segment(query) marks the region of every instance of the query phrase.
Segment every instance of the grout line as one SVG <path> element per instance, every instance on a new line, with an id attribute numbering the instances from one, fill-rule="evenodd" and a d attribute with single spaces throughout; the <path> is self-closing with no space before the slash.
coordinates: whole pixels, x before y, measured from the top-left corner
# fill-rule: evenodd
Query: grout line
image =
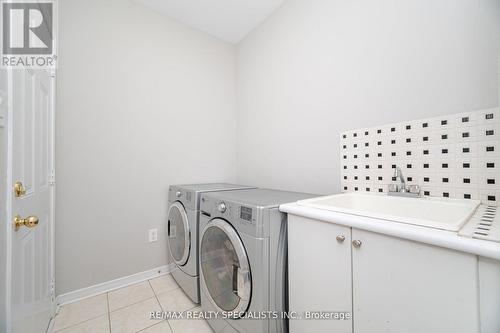
<path id="1" fill-rule="evenodd" d="M 147 281 L 152 291 L 154 296 L 135 302 L 119 308 L 115 309 L 111 311 L 110 307 L 109 298 L 109 292 L 105 292 L 90 297 L 93 297 L 105 294 L 106 296 L 106 302 L 107 312 L 91 318 L 76 323 L 66 327 L 61 328 L 57 331 L 54 331 L 54 333 L 71 328 L 95 319 L 105 315 L 107 315 L 108 319 L 109 329 L 110 333 L 112 329 L 111 326 L 111 321 L 110 316 L 112 312 L 118 311 L 151 299 L 155 298 L 157 301 L 162 311 L 164 311 L 155 291 L 151 284 L 150 280 L 146 280 L 142 282 Z M 173 332 L 173 329 L 167 319 L 166 321 L 170 328 L 171 332 Z M 144 330 L 151 327 L 161 323 L 161 320 L 160 322 L 147 327 L 142 330 Z M 163 292 L 166 293 L 179 289 L 178 288 L 170 290 Z M 72 303 L 69 303 L 66 305 L 78 303 L 76 302 Z M 62 304 L 61 309 L 66 306 Z M 121 288 L 118 289 L 127 288 L 125 287 Z"/>
<path id="2" fill-rule="evenodd" d="M 153 292 L 158 303 L 159 304 L 162 311 L 162 312 L 165 311 L 162 306 L 161 302 L 159 301 L 158 296 L 155 291 L 151 284 L 150 280 L 148 280 L 148 282 L 150 286 L 153 290 Z M 165 320 L 167 323 L 169 327 L 171 332 L 173 333 L 174 331 L 168 320 Z"/>
<path id="3" fill-rule="evenodd" d="M 181 289 L 180 287 L 176 287 L 178 288 L 163 291 L 161 292 L 157 292 L 159 293 L 154 292 L 156 296 L 157 295 L 161 295 L 173 292 L 174 291 Z"/>
<path id="4" fill-rule="evenodd" d="M 153 296 L 151 296 L 144 299 L 139 300 L 135 301 L 132 303 L 118 307 L 118 308 L 111 310 L 109 306 L 109 298 L 108 301 L 108 309 L 110 313 L 113 312 L 117 312 L 115 311 L 121 310 L 130 306 L 135 305 L 142 302 L 149 300 L 153 298 Z M 136 284 L 133 284 L 123 288 L 117 289 L 118 290 L 128 288 L 135 285 L 142 284 L 147 281 L 153 293 L 154 296 L 155 294 L 154 290 L 149 282 L 149 280 L 145 280 Z M 117 290 L 114 290 L 107 293 L 108 294 Z"/>
<path id="5" fill-rule="evenodd" d="M 162 321 L 161 321 L 159 322 L 158 322 L 154 324 L 153 324 L 150 326 L 148 326 L 140 330 L 135 332 L 136 333 L 143 332 L 145 330 L 160 324 Z"/>
<path id="6" fill-rule="evenodd" d="M 87 320 L 80 321 L 76 323 L 61 328 L 56 331 L 52 331 L 55 332 L 53 333 L 60 332 L 69 328 L 71 328 L 98 318 L 107 314 L 105 312 L 94 317 L 86 319 Z M 75 304 L 79 302 L 78 300 L 78 302 L 70 303 L 69 303 L 65 305 L 61 305 L 57 314 L 58 315 L 64 307 L 71 304 Z M 92 296 L 90 297 L 95 297 L 104 294 L 103 292 L 102 294 L 100 294 Z M 57 316 L 55 316 L 54 319 L 55 320 Z M 109 308 L 108 306 L 108 310 L 109 312 Z M 54 323 L 55 326 L 55 321 Z"/>
<path id="7" fill-rule="evenodd" d="M 112 328 L 111 327 L 110 311 L 109 302 L 109 294 L 107 291 L 106 296 L 107 302 L 108 314 L 107 312 L 108 316 L 109 332 L 111 333 Z"/>
<path id="8" fill-rule="evenodd" d="M 111 311 L 110 309 L 110 313 L 111 313 L 123 310 L 124 309 L 138 304 L 152 299 L 156 297 L 154 296 L 152 296 L 145 299 L 140 300 L 122 307 L 113 310 Z"/>
<path id="9" fill-rule="evenodd" d="M 53 331 L 53 333 L 61 332 L 61 331 L 83 324 L 101 317 L 106 315 L 107 314 L 102 314 L 95 317 L 90 318 L 76 323 L 69 326 L 64 327 L 57 330 L 58 331 Z"/>
<path id="10" fill-rule="evenodd" d="M 174 289 L 170 289 L 162 291 L 157 292 L 152 285 L 150 281 L 154 279 L 161 278 L 161 277 L 170 276 L 173 280 L 173 278 L 171 275 L 171 273 L 168 273 L 162 276 L 153 278 L 147 281 L 150 283 L 151 288 L 152 288 L 155 295 L 165 294 L 166 293 L 179 289 L 181 289 L 179 285 L 175 282 L 176 287 Z"/>
<path id="11" fill-rule="evenodd" d="M 194 304 L 196 305 L 192 307 L 183 311 L 184 312 L 186 312 L 194 309 L 198 307 L 202 308 L 200 307 L 202 306 L 198 304 Z"/>
<path id="12" fill-rule="evenodd" d="M 145 330 L 161 324 L 163 321 L 161 321 L 151 326 L 149 326 L 140 330 L 140 331 L 135 332 L 137 333 L 144 332 Z"/>
<path id="13" fill-rule="evenodd" d="M 161 308 L 161 305 L 156 297 L 156 296 L 152 297 L 151 297 L 144 300 L 139 301 L 121 308 L 114 310 L 113 311 L 109 313 L 109 315 L 114 312 L 120 311 L 127 308 L 138 304 L 141 303 L 148 301 L 154 298 L 156 298 L 156 299 L 160 306 Z M 154 323 L 156 324 L 153 324 L 144 328 L 139 331 L 136 332 L 138 332 L 142 331 L 158 324 L 159 323 Z M 110 322 L 110 327 L 111 325 L 111 320 Z M 111 327 L 110 330 L 111 332 Z"/>

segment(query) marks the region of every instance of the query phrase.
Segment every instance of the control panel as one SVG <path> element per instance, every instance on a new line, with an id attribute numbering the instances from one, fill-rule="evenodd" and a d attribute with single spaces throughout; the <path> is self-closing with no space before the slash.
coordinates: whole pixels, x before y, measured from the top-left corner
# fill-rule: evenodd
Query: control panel
<path id="1" fill-rule="evenodd" d="M 251 208 L 250 207 L 240 206 L 240 219 L 250 222 L 252 222 L 253 216 L 253 212 Z"/>
<path id="2" fill-rule="evenodd" d="M 169 201 L 173 202 L 174 201 L 181 201 L 184 205 L 187 201 L 188 205 L 193 203 L 193 198 L 194 196 L 192 191 L 187 190 L 174 186 L 169 188 Z M 186 208 L 192 209 L 196 208 L 190 206 Z"/>
<path id="3" fill-rule="evenodd" d="M 255 224 L 256 220 L 255 208 L 250 207 L 242 205 L 235 203 L 229 203 L 222 200 L 218 200 L 203 196 L 202 195 L 201 209 L 202 213 L 212 218 L 219 217 L 229 220 L 233 223 L 238 223 L 247 225 L 251 224 Z"/>

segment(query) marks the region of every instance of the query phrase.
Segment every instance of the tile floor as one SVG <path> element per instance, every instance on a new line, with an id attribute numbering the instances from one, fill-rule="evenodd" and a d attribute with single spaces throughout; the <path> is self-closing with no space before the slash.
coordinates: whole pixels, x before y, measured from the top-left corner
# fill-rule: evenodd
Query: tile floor
<path id="1" fill-rule="evenodd" d="M 162 321 L 149 319 L 150 311 L 195 311 L 199 309 L 182 291 L 170 275 L 166 275 L 120 289 L 98 295 L 73 303 L 62 306 L 56 317 L 53 332 L 62 333 L 119 333 L 126 332 L 134 333 L 138 332 L 149 333 L 210 333 L 213 332 L 205 320 L 189 320 L 185 319 Z"/>

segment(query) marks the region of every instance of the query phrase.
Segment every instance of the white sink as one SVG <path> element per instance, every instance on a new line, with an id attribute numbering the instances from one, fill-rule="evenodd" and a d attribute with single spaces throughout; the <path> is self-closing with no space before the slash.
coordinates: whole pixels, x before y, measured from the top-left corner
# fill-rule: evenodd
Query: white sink
<path id="1" fill-rule="evenodd" d="M 473 200 L 447 199 L 437 198 L 409 198 L 369 194 L 349 193 L 341 194 L 298 201 L 299 205 L 338 212 L 397 222 L 452 231 L 458 231 L 469 219 L 479 205 L 481 201 Z"/>

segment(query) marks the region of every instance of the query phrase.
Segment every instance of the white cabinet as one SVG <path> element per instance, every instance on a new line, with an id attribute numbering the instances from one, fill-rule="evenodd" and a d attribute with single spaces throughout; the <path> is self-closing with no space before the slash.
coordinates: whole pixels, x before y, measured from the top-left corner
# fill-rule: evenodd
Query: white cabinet
<path id="1" fill-rule="evenodd" d="M 354 333 L 392 332 L 397 333 L 441 333 L 445 332 L 462 333 L 477 333 L 479 324 L 477 260 L 477 256 L 361 230 L 352 229 L 352 238 L 362 243 L 359 248 L 352 248 L 353 307 Z"/>
<path id="2" fill-rule="evenodd" d="M 291 310 L 301 314 L 307 311 L 311 312 L 318 311 L 335 311 L 352 312 L 351 241 L 351 228 L 295 216 L 289 216 L 289 256 L 289 306 Z M 317 332 L 332 332 L 345 333 L 352 332 L 352 320 L 341 321 L 333 320 L 290 320 L 290 333 Z"/>
<path id="3" fill-rule="evenodd" d="M 312 332 L 361 333 L 389 332 L 396 333 L 474 333 L 479 332 L 478 260 L 476 256 L 442 248 L 311 219 L 289 215 L 289 305 L 291 312 L 318 311 L 352 311 L 353 320 L 290 320 L 290 333 Z M 336 241 L 337 236 L 345 236 L 345 241 Z"/>

